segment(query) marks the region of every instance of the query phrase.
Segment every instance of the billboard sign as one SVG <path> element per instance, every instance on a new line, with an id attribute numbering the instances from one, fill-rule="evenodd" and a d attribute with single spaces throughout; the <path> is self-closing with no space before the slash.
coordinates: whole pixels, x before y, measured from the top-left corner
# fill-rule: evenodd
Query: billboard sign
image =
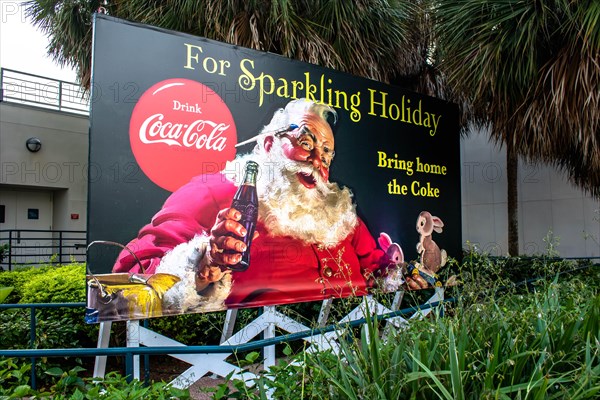
<path id="1" fill-rule="evenodd" d="M 458 111 L 453 104 L 371 80 L 266 53 L 97 14 L 94 24 L 88 215 L 88 321 L 96 322 L 291 303 L 366 294 L 375 289 L 392 290 L 439 285 L 436 274 L 449 256 L 461 256 L 461 203 Z"/>

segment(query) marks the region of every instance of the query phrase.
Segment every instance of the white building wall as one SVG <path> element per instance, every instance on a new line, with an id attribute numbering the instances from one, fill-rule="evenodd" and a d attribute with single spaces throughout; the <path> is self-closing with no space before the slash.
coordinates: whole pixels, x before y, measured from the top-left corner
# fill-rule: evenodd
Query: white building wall
<path id="1" fill-rule="evenodd" d="M 88 117 L 14 103 L 0 102 L 0 193 L 8 191 L 46 191 L 52 194 L 53 200 L 51 228 L 55 230 L 86 230 L 87 206 L 88 144 L 89 122 Z M 35 153 L 29 152 L 25 145 L 27 138 L 38 137 L 42 144 L 41 150 Z"/>
<path id="2" fill-rule="evenodd" d="M 600 257 L 600 225 L 599 216 L 600 202 L 585 193 L 568 182 L 564 173 L 551 166 L 542 164 L 530 164 L 521 160 L 518 169 L 519 227 L 519 248 L 521 254 L 546 254 L 550 243 L 559 245 L 555 248 L 562 257 Z M 469 242 L 484 251 L 493 255 L 507 255 L 508 244 L 506 157 L 505 150 L 489 141 L 489 131 L 475 131 L 461 141 L 463 242 Z M 545 241 L 552 233 L 555 240 Z"/>

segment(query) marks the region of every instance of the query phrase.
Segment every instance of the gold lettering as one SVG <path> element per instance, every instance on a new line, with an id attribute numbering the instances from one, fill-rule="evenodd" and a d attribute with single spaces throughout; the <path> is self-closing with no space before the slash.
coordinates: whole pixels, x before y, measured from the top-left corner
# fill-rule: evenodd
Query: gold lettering
<path id="1" fill-rule="evenodd" d="M 413 196 L 418 197 L 433 197 L 438 198 L 440 194 L 439 192 L 439 188 L 435 188 L 431 186 L 430 182 L 426 182 L 426 186 L 421 186 L 420 181 L 413 181 L 411 185 L 411 192 Z"/>
<path id="2" fill-rule="evenodd" d="M 446 166 L 437 165 L 435 164 L 421 163 L 420 158 L 416 157 L 417 166 L 416 171 L 417 169 L 417 172 L 434 174 L 441 175 L 446 175 L 447 171 L 447 170 Z"/>
<path id="3" fill-rule="evenodd" d="M 317 102 L 315 95 L 317 91 L 317 87 L 316 85 L 311 83 L 310 80 L 310 74 L 309 72 L 305 72 L 305 76 L 306 80 L 305 79 L 306 85 L 305 84 L 306 93 L 305 91 L 306 95 L 305 97 L 309 100 L 313 100 L 311 101 Z"/>
<path id="4" fill-rule="evenodd" d="M 183 68 L 195 70 L 193 69 L 195 69 L 192 65 L 192 60 L 194 60 L 196 64 L 197 63 L 199 62 L 198 55 L 198 53 L 202 53 L 203 51 L 201 47 L 195 45 L 184 43 L 187 49 L 186 53 L 186 57 L 187 63 Z M 193 55 L 192 52 L 193 48 L 199 52 Z"/>
<path id="5" fill-rule="evenodd" d="M 282 78 L 279 78 L 278 81 L 282 83 L 281 84 L 278 88 L 276 93 L 278 97 L 283 98 L 287 98 L 289 97 L 288 88 L 288 84 L 286 80 Z"/>
<path id="6" fill-rule="evenodd" d="M 243 74 L 239 76 L 238 83 L 242 89 L 248 91 L 254 89 L 255 85 L 255 78 L 251 71 L 246 68 L 247 63 L 254 70 L 254 62 L 249 59 L 244 59 L 240 61 L 240 69 L 242 70 Z"/>
<path id="7" fill-rule="evenodd" d="M 381 95 L 381 101 L 379 102 L 375 101 L 375 94 L 376 90 L 372 89 L 368 89 L 370 93 L 370 108 L 369 115 L 378 115 L 378 114 L 375 113 L 375 107 L 373 106 L 377 105 L 381 106 L 381 111 L 379 115 L 382 118 L 388 118 L 386 114 L 386 101 L 387 93 L 383 92 L 379 92 Z"/>

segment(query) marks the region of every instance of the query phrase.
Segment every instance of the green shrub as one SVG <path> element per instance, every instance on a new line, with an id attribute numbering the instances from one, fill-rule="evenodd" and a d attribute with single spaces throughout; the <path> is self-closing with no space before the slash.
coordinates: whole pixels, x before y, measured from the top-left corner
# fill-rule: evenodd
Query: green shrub
<path id="1" fill-rule="evenodd" d="M 110 372 L 103 378 L 92 378 L 80 377 L 79 374 L 85 370 L 79 366 L 66 371 L 58 367 L 48 369 L 44 374 L 49 377 L 51 383 L 47 389 L 33 390 L 29 384 L 29 369 L 28 365 L 19 366 L 12 357 L 7 359 L 0 359 L 0 398 L 4 399 L 31 398 L 51 398 L 55 400 L 70 399 L 145 399 L 155 400 L 178 399 L 184 400 L 190 398 L 188 389 L 177 389 L 163 382 L 152 382 L 148 385 L 135 379 L 129 382 L 126 378 L 115 372 Z"/>
<path id="2" fill-rule="evenodd" d="M 22 297 L 24 288 L 35 276 L 44 275 L 49 270 L 56 267 L 48 266 L 41 266 L 39 267 L 24 267 L 9 271 L 4 271 L 0 272 L 0 287 L 13 287 L 13 290 L 5 300 L 4 303 L 11 304 L 19 303 Z"/>
<path id="3" fill-rule="evenodd" d="M 390 333 L 387 340 L 380 339 L 380 323 L 369 321 L 367 330 L 353 329 L 340 340 L 340 353 L 323 352 L 314 354 L 306 352 L 302 341 L 283 346 L 285 362 L 258 376 L 255 388 L 249 390 L 242 381 L 233 381 L 234 389 L 223 385 L 214 394 L 215 398 L 262 398 L 268 391 L 273 398 L 382 398 L 448 399 L 513 398 L 596 398 L 600 392 L 600 272 L 597 266 L 571 274 L 563 273 L 583 265 L 550 258 L 529 259 L 515 258 L 504 260 L 468 253 L 460 265 L 454 265 L 463 284 L 451 289 L 459 300 L 456 305 L 446 305 L 443 319 L 434 313 L 431 318 L 411 322 L 406 329 Z M 77 376 L 78 366 L 65 373 L 65 360 L 51 359 L 37 360 L 38 377 L 55 398 L 133 398 L 139 394 L 147 398 L 178 397 L 167 386 L 154 385 L 148 390 L 136 381 L 124 388 L 121 376 L 110 374 L 102 385 Z M 18 274 L 0 273 L 0 285 L 18 287 L 21 302 L 54 302 L 85 301 L 85 269 L 80 265 L 70 266 L 20 270 Z M 149 319 L 151 329 L 190 345 L 219 343 L 225 312 L 218 312 Z M 44 348 L 77 347 L 76 332 L 98 326 L 83 324 L 82 310 L 40 315 L 36 345 Z M 0 342 L 4 348 L 20 339 L 26 342 L 12 348 L 27 348 L 29 327 L 28 310 L 7 310 L 0 313 Z M 0 386 L 21 387 L 10 395 L 37 396 L 27 385 L 26 369 L 14 362 L 0 365 Z M 304 303 L 277 308 L 312 327 L 321 303 Z M 356 307 L 360 298 L 336 299 L 332 319 Z M 407 292 L 405 302 L 420 304 L 432 291 Z M 257 308 L 238 312 L 238 327 L 257 317 Z M 259 355 L 255 352 L 246 355 L 239 365 L 256 363 Z M 534 276 L 556 279 L 544 279 L 519 286 L 513 284 Z M 387 305 L 390 301 L 390 294 L 376 294 L 378 301 Z M 47 360 L 61 361 L 60 371 Z M 44 372 L 45 380 L 38 376 Z"/>
<path id="4" fill-rule="evenodd" d="M 86 297 L 85 274 L 85 265 L 76 263 L 62 266 L 44 266 L 37 268 L 23 268 L 8 272 L 0 273 L 0 285 L 12 286 L 15 288 L 5 303 L 15 304 L 20 303 L 30 304 L 49 303 L 74 303 L 85 302 Z M 36 309 L 36 340 L 35 347 L 40 348 L 66 348 L 93 345 L 97 338 L 97 326 L 84 324 L 84 307 L 69 308 L 64 307 L 51 309 Z M 3 348 L 24 348 L 29 347 L 29 331 L 30 321 L 29 310 L 21 310 L 13 309 L 0 312 L 0 340 Z"/>
<path id="5" fill-rule="evenodd" d="M 441 398 L 446 399 L 525 398 L 586 399 L 598 398 L 600 393 L 600 272 L 597 266 L 582 273 L 562 276 L 551 281 L 540 280 L 518 291 L 480 297 L 478 302 L 458 303 L 444 316 L 412 321 L 406 329 L 396 331 L 384 341 L 379 336 L 380 323 L 367 321 L 368 330 L 361 330 L 361 335 L 340 341 L 340 354 L 328 352 L 310 353 L 304 352 L 260 375 L 254 388 L 248 388 L 242 381 L 233 380 L 234 389 L 222 384 L 214 393 L 215 398 L 245 398 L 258 399 L 270 392 L 274 398 L 360 399 L 369 398 L 388 399 L 409 398 L 420 399 Z"/>
<path id="6" fill-rule="evenodd" d="M 591 261 L 585 259 L 579 260 L 566 260 L 553 257 L 542 256 L 536 257 L 491 257 L 468 247 L 465 252 L 462 263 L 455 268 L 457 274 L 462 285 L 451 289 L 447 292 L 452 295 L 456 293 L 461 295 L 465 301 L 470 298 L 476 301 L 478 297 L 492 295 L 500 291 L 508 292 L 526 289 L 531 282 L 540 279 L 552 279 L 558 276 L 564 276 L 574 272 L 578 274 L 586 274 L 591 266 Z"/>
<path id="7" fill-rule="evenodd" d="M 84 324 L 84 307 L 62 308 L 36 308 L 35 315 L 36 319 L 35 340 L 32 345 L 30 337 L 31 316 L 30 309 L 7 309 L 0 311 L 0 342 L 3 349 L 48 348 L 64 348 L 93 347 L 97 340 L 98 326 Z M 14 285 L 15 289 L 6 303 L 16 304 L 63 303 L 85 302 L 85 264 L 72 264 L 62 266 L 44 266 L 36 268 L 21 268 L 13 271 L 0 273 L 0 283 Z M 35 360 L 37 382 L 41 385 L 47 384 L 49 376 L 44 372 L 59 365 L 63 367 L 72 367 L 80 364 L 80 360 L 76 358 L 62 360 L 55 358 L 39 358 Z M 26 364 L 30 364 L 31 360 L 21 360 Z"/>
<path id="8" fill-rule="evenodd" d="M 225 319 L 226 312 L 199 313 L 178 315 L 158 318 L 148 319 L 149 329 L 169 337 L 181 343 L 189 345 L 214 345 L 219 344 Z M 238 311 L 236 322 L 236 327 L 242 327 L 257 317 L 258 309 L 242 309 Z"/>
<path id="9" fill-rule="evenodd" d="M 30 347 L 29 339 L 30 331 L 30 312 L 26 309 L 10 309 L 0 311 L 0 341 L 2 349 L 24 349 Z"/>
<path id="10" fill-rule="evenodd" d="M 69 371 L 63 371 L 59 368 L 46 372 L 60 379 L 50 388 L 50 392 L 54 400 L 80 399 L 139 399 L 160 400 L 177 399 L 184 400 L 190 398 L 188 389 L 177 389 L 164 382 L 152 382 L 149 386 L 138 380 L 129 381 L 117 372 L 110 372 L 103 378 L 82 378 L 78 376 L 78 372 L 82 372 L 82 368 L 75 368 Z"/>
<path id="11" fill-rule="evenodd" d="M 27 363 L 18 363 L 16 359 L 12 358 L 2 358 L 0 361 L 0 398 L 21 398 L 32 395 L 34 392 L 29 385 L 30 377 L 30 372 L 31 366 Z"/>
<path id="12" fill-rule="evenodd" d="M 86 301 L 85 264 L 70 264 L 51 268 L 44 268 L 44 273 L 35 274 L 29 278 L 29 281 L 22 286 L 20 303 L 58 303 L 81 302 Z"/>
<path id="13" fill-rule="evenodd" d="M 45 349 L 58 348 L 70 348 L 77 347 L 79 343 L 78 338 L 81 334 L 80 327 L 76 324 L 68 317 L 55 318 L 37 318 L 35 341 L 33 348 L 41 348 Z M 2 349 L 23 349 L 32 348 L 30 340 L 30 311 L 27 309 L 13 309 L 0 312 L 0 341 Z"/>
<path id="14" fill-rule="evenodd" d="M 218 344 L 225 317 L 225 312 L 216 312 L 214 313 L 203 313 L 187 314 L 157 318 L 153 318 L 149 320 L 149 329 L 169 337 L 179 342 L 189 345 Z"/>

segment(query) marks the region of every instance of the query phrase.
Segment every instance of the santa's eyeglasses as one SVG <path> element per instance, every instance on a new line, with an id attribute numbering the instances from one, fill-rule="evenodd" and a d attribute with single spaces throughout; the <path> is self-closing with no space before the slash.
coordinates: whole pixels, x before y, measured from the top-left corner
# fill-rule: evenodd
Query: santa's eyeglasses
<path id="1" fill-rule="evenodd" d="M 277 137 L 286 137 L 292 141 L 297 143 L 304 150 L 311 153 L 316 149 L 320 150 L 321 160 L 324 166 L 329 167 L 336 153 L 330 145 L 318 145 L 317 136 L 305 125 L 303 125 L 298 128 L 288 131 L 282 132 L 278 132 Z M 295 133 L 290 133 L 295 131 Z"/>

